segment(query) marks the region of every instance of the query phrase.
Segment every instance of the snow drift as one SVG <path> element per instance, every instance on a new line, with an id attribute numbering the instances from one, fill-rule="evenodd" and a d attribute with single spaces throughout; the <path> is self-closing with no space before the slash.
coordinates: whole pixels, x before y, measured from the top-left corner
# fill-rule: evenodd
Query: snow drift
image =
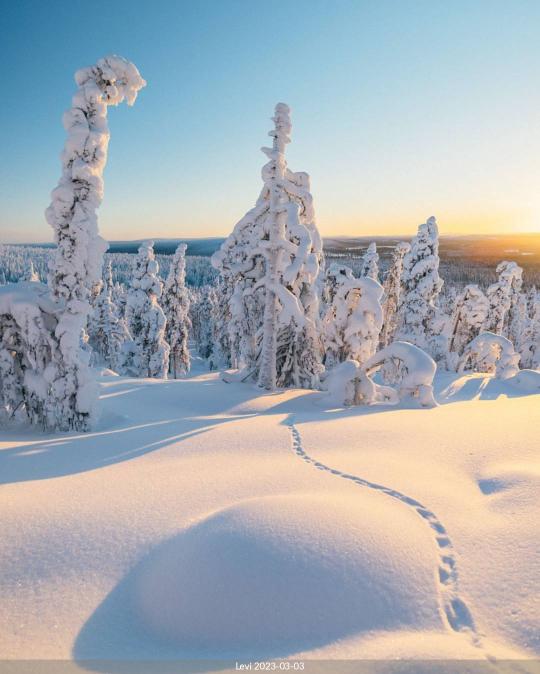
<path id="1" fill-rule="evenodd" d="M 135 587 L 135 612 L 154 636 L 188 651 L 209 654 L 242 654 L 268 652 L 269 644 L 275 653 L 286 653 L 310 646 L 327 643 L 344 636 L 376 629 L 396 629 L 403 626 L 441 628 L 433 570 L 437 561 L 426 529 L 408 509 L 396 509 L 390 500 L 375 494 L 366 493 L 349 496 L 304 493 L 268 497 L 245 501 L 205 518 L 162 546 L 143 563 Z"/>

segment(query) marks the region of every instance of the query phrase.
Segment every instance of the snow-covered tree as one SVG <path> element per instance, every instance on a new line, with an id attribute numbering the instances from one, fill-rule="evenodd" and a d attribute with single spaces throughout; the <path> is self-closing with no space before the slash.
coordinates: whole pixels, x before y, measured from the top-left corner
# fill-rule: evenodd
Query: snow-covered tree
<path id="1" fill-rule="evenodd" d="M 92 314 L 87 328 L 89 343 L 99 360 L 115 371 L 121 370 L 123 366 L 123 347 L 131 338 L 124 319 L 119 316 L 117 308 L 112 299 L 112 277 L 111 264 L 107 261 L 101 291 L 94 303 Z"/>
<path id="2" fill-rule="evenodd" d="M 410 251 L 410 245 L 406 242 L 398 242 L 394 248 L 391 265 L 385 278 L 383 286 L 384 290 L 383 301 L 383 326 L 381 331 L 380 342 L 381 347 L 385 347 L 393 341 L 394 335 L 397 329 L 397 312 L 400 305 L 403 265 L 404 256 Z"/>
<path id="3" fill-rule="evenodd" d="M 214 332 L 213 323 L 214 307 L 217 302 L 215 290 L 212 286 L 204 286 L 198 290 L 191 305 L 191 318 L 194 338 L 199 355 L 206 360 L 211 358 L 214 346 Z"/>
<path id="4" fill-rule="evenodd" d="M 383 292 L 382 286 L 376 281 L 368 277 L 354 278 L 351 268 L 333 263 L 326 273 L 325 299 L 327 304 L 322 320 L 325 357 L 325 366 L 329 368 L 348 359 L 363 363 L 377 350 L 383 315 L 380 302 Z"/>
<path id="5" fill-rule="evenodd" d="M 188 291 L 185 284 L 185 253 L 187 248 L 187 244 L 181 243 L 176 250 L 162 294 L 162 307 L 166 317 L 166 323 L 165 338 L 170 347 L 169 364 L 169 372 L 173 378 L 177 378 L 189 372 L 190 366 L 190 358 L 188 344 L 190 326 L 189 309 L 190 302 Z"/>
<path id="6" fill-rule="evenodd" d="M 499 379 L 507 379 L 516 375 L 519 371 L 518 365 L 520 358 L 519 354 L 515 352 L 513 345 L 508 338 L 486 331 L 479 334 L 465 349 L 458 364 L 458 371 L 462 372 L 468 369 L 479 372 L 492 373 Z"/>
<path id="7" fill-rule="evenodd" d="M 56 370 L 54 364 L 60 359 L 58 341 L 55 336 L 55 330 L 58 324 L 58 306 L 51 298 L 47 287 L 38 282 L 21 282 L 14 284 L 6 284 L 0 288 L 0 418 L 12 418 L 16 415 L 21 415 L 33 424 L 46 428 L 52 427 L 55 419 L 50 416 L 50 405 L 49 394 L 51 382 Z"/>
<path id="8" fill-rule="evenodd" d="M 322 243 L 315 224 L 308 174 L 291 172 L 287 167 L 284 148 L 290 141 L 291 126 L 288 106 L 280 103 L 275 108 L 274 127 L 268 134 L 273 138 L 273 148 L 262 148 L 269 160 L 262 170 L 263 188 L 255 206 L 238 224 L 213 259 L 213 264 L 229 282 L 233 290 L 230 301 L 231 325 L 231 348 L 236 362 L 258 380 L 260 386 L 269 390 L 279 386 L 315 386 L 322 368 L 321 361 L 322 353 L 318 328 L 319 271 L 322 260 Z"/>
<path id="9" fill-rule="evenodd" d="M 522 285 L 522 270 L 515 262 L 509 261 L 502 261 L 497 265 L 498 280 L 487 289 L 487 295 L 489 302 L 489 311 L 484 326 L 484 330 L 501 335 L 508 336 L 509 328 L 511 321 L 511 310 Z"/>
<path id="10" fill-rule="evenodd" d="M 433 380 L 436 370 L 436 363 L 426 352 L 414 345 L 398 340 L 374 354 L 363 364 L 351 359 L 345 361 L 325 375 L 324 385 L 328 393 L 328 397 L 333 405 L 368 405 L 380 403 L 396 404 L 403 400 L 423 407 L 434 407 L 436 403 L 433 392 Z M 373 378 L 377 371 L 391 363 L 400 376 L 395 382 L 395 388 L 376 383 Z"/>
<path id="11" fill-rule="evenodd" d="M 63 116 L 67 137 L 61 159 L 63 169 L 59 184 L 52 193 L 52 201 L 45 215 L 53 230 L 57 246 L 49 275 L 49 286 L 53 297 L 61 308 L 55 332 L 58 348 L 49 390 L 47 418 L 49 424 L 60 429 L 88 430 L 93 413 L 97 392 L 95 383 L 88 369 L 88 354 L 83 347 L 81 338 L 91 309 L 90 300 L 91 287 L 100 279 L 102 260 L 106 245 L 98 233 L 96 210 L 100 204 L 103 196 L 103 170 L 106 162 L 109 137 L 107 122 L 107 106 L 120 104 L 125 99 L 131 106 L 145 83 L 134 65 L 119 56 L 109 56 L 98 61 L 95 65 L 79 70 L 74 77 L 79 88 L 73 97 L 72 106 Z"/>
<path id="12" fill-rule="evenodd" d="M 166 378 L 169 365 L 169 346 L 165 339 L 165 328 L 166 320 L 165 315 L 159 303 L 162 291 L 162 283 L 158 276 L 159 267 L 153 251 L 153 241 L 146 241 L 141 245 L 135 258 L 132 279 L 126 306 L 126 320 L 135 345 L 133 362 L 128 367 L 136 376 Z"/>
<path id="13" fill-rule="evenodd" d="M 454 367 L 457 357 L 461 356 L 465 348 L 480 332 L 485 322 L 489 309 L 489 302 L 486 296 L 477 285 L 467 285 L 457 297 L 454 304 L 449 333 L 449 341 L 450 365 Z"/>
<path id="14" fill-rule="evenodd" d="M 211 306 L 212 348 L 212 356 L 209 362 L 211 369 L 219 369 L 231 367 L 231 350 L 230 337 L 228 327 L 231 321 L 230 304 L 230 297 L 231 289 L 229 284 L 224 281 L 220 281 L 216 286 L 211 289 L 214 291 L 210 294 Z"/>
<path id="15" fill-rule="evenodd" d="M 437 299 L 443 284 L 438 272 L 439 266 L 439 247 L 437 222 L 434 217 L 430 217 L 425 224 L 419 226 L 418 232 L 411 242 L 411 249 L 405 256 L 403 262 L 402 291 L 396 338 L 415 344 L 432 355 L 440 355 L 444 348 L 441 344 L 444 327 L 444 317 L 437 304 Z"/>
<path id="16" fill-rule="evenodd" d="M 527 316 L 520 344 L 521 364 L 524 368 L 540 369 L 540 292 L 537 291 L 536 287 L 532 286 L 527 293 Z"/>
<path id="17" fill-rule="evenodd" d="M 361 276 L 370 278 L 378 282 L 379 280 L 379 256 L 377 252 L 377 247 L 375 242 L 369 243 L 369 245 L 363 257 L 363 262 Z"/>
<path id="18" fill-rule="evenodd" d="M 32 260 L 30 259 L 28 263 L 28 266 L 26 274 L 23 280 L 29 282 L 39 282 L 40 280 L 38 275 L 35 270 L 34 265 Z"/>

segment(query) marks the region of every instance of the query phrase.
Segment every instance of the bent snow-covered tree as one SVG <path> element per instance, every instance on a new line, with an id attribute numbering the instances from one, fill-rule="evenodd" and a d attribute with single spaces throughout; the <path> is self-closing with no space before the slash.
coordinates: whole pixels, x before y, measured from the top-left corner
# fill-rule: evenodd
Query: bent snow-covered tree
<path id="1" fill-rule="evenodd" d="M 190 303 L 188 290 L 185 284 L 185 260 L 186 244 L 181 243 L 176 250 L 162 294 L 162 306 L 166 319 L 165 338 L 170 347 L 169 364 L 169 372 L 174 379 L 189 372 L 190 366 L 190 359 L 188 345 L 188 339 L 190 326 L 189 311 Z"/>
<path id="2" fill-rule="evenodd" d="M 434 407 L 436 403 L 433 393 L 433 381 L 436 370 L 436 363 L 426 352 L 412 344 L 398 340 L 374 354 L 362 365 L 354 360 L 350 359 L 342 363 L 329 373 L 325 381 L 328 397 L 333 404 L 344 405 L 355 405 L 384 403 L 393 404 L 405 401 L 424 407 Z M 393 387 L 376 383 L 373 378 L 377 371 L 387 365 L 391 361 L 395 364 L 399 361 L 399 366 L 395 368 L 400 376 Z"/>
<path id="3" fill-rule="evenodd" d="M 241 220 L 213 258 L 213 264 L 221 273 L 230 289 L 230 339 L 231 361 L 258 381 L 260 386 L 270 390 L 278 386 L 316 386 L 322 369 L 322 352 L 318 327 L 318 287 L 320 266 L 322 261 L 322 244 L 315 222 L 311 191 L 307 173 L 289 171 L 285 158 L 285 147 L 290 140 L 291 125 L 288 106 L 281 103 L 275 107 L 274 128 L 268 133 L 273 139 L 272 148 L 262 148 L 269 160 L 262 170 L 263 188 L 254 208 Z"/>
<path id="4" fill-rule="evenodd" d="M 126 317 L 129 329 L 134 343 L 133 358 L 126 368 L 137 376 L 146 377 L 166 378 L 169 366 L 169 346 L 165 339 L 165 328 L 166 320 L 165 315 L 159 303 L 162 292 L 162 283 L 158 276 L 159 266 L 155 258 L 153 247 L 153 241 L 146 241 L 140 247 L 134 261 L 133 275 L 126 305 Z"/>
<path id="5" fill-rule="evenodd" d="M 486 331 L 478 335 L 465 349 L 458 364 L 458 371 L 463 372 L 468 369 L 478 372 L 493 373 L 498 379 L 508 379 L 518 373 L 520 356 L 514 349 L 513 344 L 505 337 Z"/>
<path id="6" fill-rule="evenodd" d="M 72 108 L 65 113 L 63 120 L 67 136 L 62 156 L 62 176 L 52 195 L 52 202 L 46 212 L 46 219 L 52 227 L 57 248 L 50 268 L 48 297 L 44 297 L 43 286 L 32 282 L 22 302 L 35 305 L 26 314 L 34 316 L 34 322 L 22 324 L 16 316 L 4 317 L 10 324 L 13 344 L 22 344 L 27 351 L 23 358 L 18 348 L 6 348 L 4 354 L 13 359 L 11 370 L 24 385 L 18 389 L 23 394 L 19 405 L 26 409 L 30 421 L 46 428 L 64 430 L 89 430 L 98 393 L 89 369 L 89 355 L 82 338 L 90 310 L 90 291 L 100 277 L 103 253 L 106 247 L 98 232 L 96 211 L 103 197 L 103 170 L 106 162 L 109 133 L 107 125 L 107 107 L 126 100 L 130 106 L 145 83 L 135 66 L 121 57 L 111 56 L 100 60 L 93 66 L 77 71 L 75 78 L 78 88 L 72 100 Z M 18 294 L 12 308 L 21 300 Z"/>

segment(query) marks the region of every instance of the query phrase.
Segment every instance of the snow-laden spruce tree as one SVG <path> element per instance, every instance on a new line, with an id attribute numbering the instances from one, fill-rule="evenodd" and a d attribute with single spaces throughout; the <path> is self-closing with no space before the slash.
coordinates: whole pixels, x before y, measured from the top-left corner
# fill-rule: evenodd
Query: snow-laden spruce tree
<path id="1" fill-rule="evenodd" d="M 202 358 L 210 361 L 213 352 L 214 344 L 214 327 L 213 323 L 214 315 L 214 307 L 217 302 L 215 290 L 212 286 L 207 285 L 198 289 L 191 304 L 190 309 L 194 340 L 196 344 L 197 351 Z"/>
<path id="2" fill-rule="evenodd" d="M 185 284 L 185 255 L 187 247 L 185 243 L 181 243 L 176 250 L 163 291 L 161 304 L 166 318 L 165 338 L 170 347 L 169 364 L 169 373 L 173 378 L 177 378 L 189 372 L 190 366 L 190 358 L 188 344 L 190 325 L 189 310 L 190 303 L 188 290 Z"/>
<path id="3" fill-rule="evenodd" d="M 523 368 L 540 369 L 540 295 L 535 286 L 532 286 L 527 293 L 527 316 L 520 344 L 521 364 Z"/>
<path id="4" fill-rule="evenodd" d="M 61 308 L 55 334 L 60 346 L 55 353 L 60 357 L 49 367 L 50 387 L 48 394 L 47 425 L 63 430 L 89 430 L 97 394 L 96 386 L 88 367 L 88 353 L 84 350 L 81 339 L 91 308 L 89 301 L 92 287 L 100 279 L 103 255 L 107 244 L 99 237 L 96 211 L 103 197 L 103 170 L 106 162 L 109 133 L 107 122 L 107 107 L 126 101 L 130 106 L 145 83 L 134 64 L 118 56 L 109 56 L 100 60 L 94 65 L 77 71 L 75 78 L 78 88 L 72 100 L 72 108 L 65 113 L 63 120 L 67 137 L 61 158 L 63 170 L 59 183 L 52 193 L 52 202 L 46 212 L 46 219 L 53 228 L 55 241 L 57 245 L 48 280 L 52 295 Z"/>
<path id="5" fill-rule="evenodd" d="M 125 343 L 132 340 L 123 317 L 119 316 L 117 308 L 112 299 L 112 276 L 111 263 L 107 261 L 100 293 L 94 303 L 90 321 L 87 328 L 89 343 L 95 355 L 95 361 L 102 363 L 113 370 L 118 371 L 123 368 L 123 348 Z"/>
<path id="6" fill-rule="evenodd" d="M 326 306 L 322 321 L 323 331 L 323 341 L 325 354 L 324 361 L 327 369 L 348 359 L 353 359 L 361 364 L 374 354 L 377 349 L 383 317 L 380 301 L 383 293 L 383 288 L 378 282 L 368 277 L 354 278 L 351 269 L 346 266 L 333 263 L 327 271 L 325 292 Z"/>
<path id="7" fill-rule="evenodd" d="M 319 274 L 322 257 L 322 242 L 316 227 L 308 174 L 289 171 L 285 158 L 285 147 L 290 141 L 291 124 L 288 105 L 278 103 L 273 119 L 274 127 L 269 133 L 273 140 L 272 148 L 262 148 L 269 160 L 262 170 L 263 188 L 255 206 L 238 223 L 219 251 L 213 256 L 213 263 L 232 288 L 229 302 L 231 318 L 230 329 L 231 360 L 259 382 L 260 386 L 269 390 L 279 386 L 316 386 L 321 369 L 322 351 L 318 326 Z"/>
<path id="8" fill-rule="evenodd" d="M 383 301 L 383 324 L 380 337 L 380 343 L 381 347 L 387 347 L 393 340 L 397 327 L 398 308 L 400 304 L 402 280 L 403 264 L 404 257 L 410 250 L 410 245 L 406 242 L 398 242 L 393 251 L 392 261 L 383 285 L 384 290 Z"/>
<path id="9" fill-rule="evenodd" d="M 19 282 L 4 285 L 0 289 L 0 418 L 8 419 L 18 417 L 45 428 L 51 427 L 54 420 L 49 416 L 49 391 L 52 378 L 56 372 L 54 364 L 60 360 L 59 345 L 54 333 L 58 319 L 58 305 L 52 299 L 46 286 L 36 282 Z"/>
<path id="10" fill-rule="evenodd" d="M 223 280 L 220 280 L 215 287 L 212 287 L 212 291 L 209 296 L 211 303 L 212 350 L 212 356 L 209 363 L 211 369 L 222 369 L 231 367 L 231 350 L 229 330 L 231 319 L 230 305 L 231 291 L 230 284 Z"/>
<path id="11" fill-rule="evenodd" d="M 411 250 L 404 256 L 403 264 L 401 301 L 398 313 L 398 327 L 395 338 L 409 342 L 425 350 L 435 358 L 445 355 L 442 334 L 445 328 L 444 317 L 437 304 L 437 299 L 444 283 L 439 275 L 439 237 L 437 224 L 434 217 L 430 217 L 425 224 L 420 225 L 417 234 L 411 242 Z"/>
<path id="12" fill-rule="evenodd" d="M 369 245 L 363 257 L 363 261 L 361 273 L 361 276 L 370 278 L 378 282 L 379 280 L 379 255 L 378 255 L 376 243 L 372 241 Z"/>
<path id="13" fill-rule="evenodd" d="M 489 302 L 485 294 L 477 285 L 472 284 L 466 286 L 462 292 L 457 296 L 454 303 L 449 332 L 449 365 L 453 370 L 457 365 L 457 361 L 467 346 L 480 332 L 486 320 L 489 309 Z"/>
<path id="14" fill-rule="evenodd" d="M 40 282 L 39 276 L 35 270 L 34 265 L 32 260 L 30 259 L 28 263 L 28 267 L 25 275 L 22 280 L 29 282 Z"/>
<path id="15" fill-rule="evenodd" d="M 166 320 L 165 315 L 159 303 L 162 292 L 162 283 L 158 276 L 159 267 L 153 251 L 153 241 L 145 241 L 140 247 L 134 261 L 133 274 L 126 306 L 126 319 L 135 346 L 133 360 L 128 367 L 135 376 L 146 377 L 166 378 L 169 366 L 169 346 L 165 339 L 165 328 Z"/>
<path id="16" fill-rule="evenodd" d="M 487 290 L 487 295 L 489 302 L 489 311 L 483 329 L 490 332 L 501 335 L 508 336 L 508 329 L 511 322 L 511 310 L 522 285 L 522 269 L 515 262 L 509 261 L 503 261 L 498 264 L 496 269 L 498 276 L 498 281 L 489 286 Z"/>

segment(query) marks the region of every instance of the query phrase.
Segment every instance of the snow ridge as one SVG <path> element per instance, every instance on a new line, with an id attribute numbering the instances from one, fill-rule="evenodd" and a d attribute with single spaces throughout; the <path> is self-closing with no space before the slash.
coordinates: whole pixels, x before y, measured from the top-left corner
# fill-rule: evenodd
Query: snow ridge
<path id="1" fill-rule="evenodd" d="M 365 479 L 330 467 L 318 461 L 309 455 L 304 448 L 300 434 L 291 414 L 285 423 L 290 429 L 292 440 L 292 448 L 296 455 L 319 470 L 326 471 L 336 476 L 353 482 L 359 486 L 378 491 L 397 500 L 411 508 L 428 524 L 435 534 L 435 542 L 439 550 L 438 582 L 440 589 L 440 601 L 442 612 L 448 624 L 453 631 L 468 633 L 474 646 L 478 648 L 483 648 L 480 635 L 477 630 L 472 614 L 465 602 L 459 595 L 459 582 L 456 558 L 453 545 L 445 527 L 434 513 L 417 500 L 389 487 L 369 481 Z"/>

